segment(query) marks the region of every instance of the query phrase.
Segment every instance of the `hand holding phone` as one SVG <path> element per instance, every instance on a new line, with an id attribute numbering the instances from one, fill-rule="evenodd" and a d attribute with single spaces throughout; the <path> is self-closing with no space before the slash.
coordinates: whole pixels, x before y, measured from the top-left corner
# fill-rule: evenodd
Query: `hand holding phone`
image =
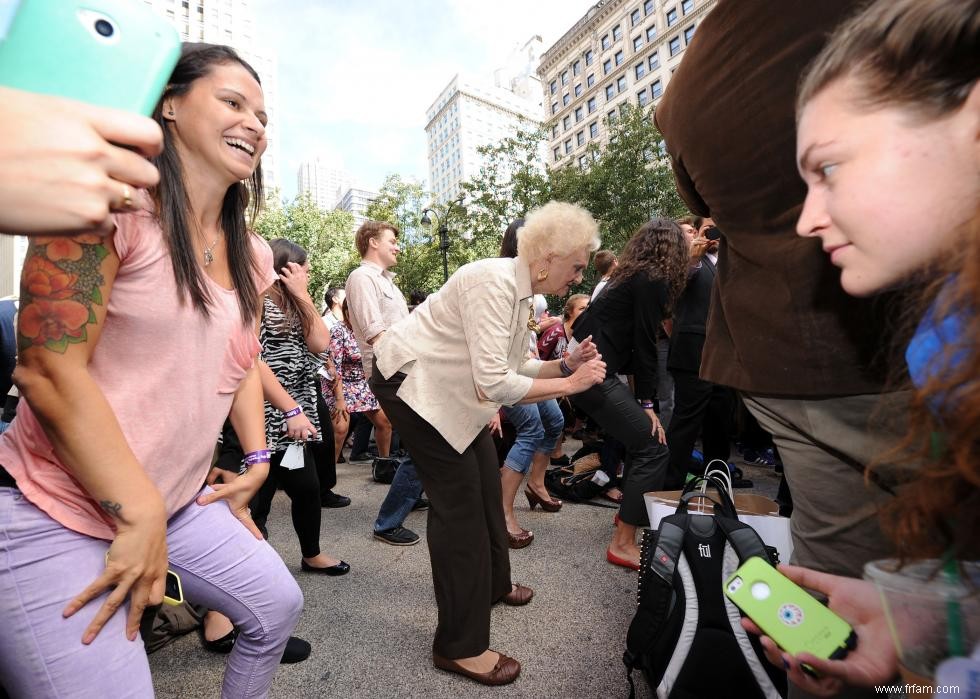
<path id="1" fill-rule="evenodd" d="M 0 231 L 10 234 L 35 235 L 71 235 L 85 232 L 108 234 L 114 229 L 110 214 L 114 210 L 125 210 L 126 197 L 132 199 L 136 189 L 154 186 L 159 180 L 158 170 L 143 156 L 158 154 L 162 147 L 162 133 L 157 123 L 146 117 L 84 104 L 70 100 L 0 87 L 0 133 L 6 134 L 0 141 Z"/>
<path id="2" fill-rule="evenodd" d="M 887 683 L 897 674 L 897 658 L 879 595 L 873 584 L 863 580 L 827 574 L 796 566 L 779 565 L 777 574 L 781 574 L 793 584 L 827 595 L 829 611 L 841 617 L 853 627 L 853 632 L 860 642 L 841 659 L 827 659 L 806 651 L 795 654 L 782 650 L 766 631 L 748 617 L 742 619 L 742 626 L 751 633 L 762 636 L 760 640 L 768 658 L 774 665 L 786 667 L 789 680 L 813 695 L 833 696 L 839 693 L 844 684 L 869 687 Z"/>

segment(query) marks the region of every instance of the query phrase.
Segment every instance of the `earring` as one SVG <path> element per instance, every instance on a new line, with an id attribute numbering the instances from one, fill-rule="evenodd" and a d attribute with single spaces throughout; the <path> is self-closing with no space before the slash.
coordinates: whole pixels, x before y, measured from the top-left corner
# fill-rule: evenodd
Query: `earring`
<path id="1" fill-rule="evenodd" d="M 543 269 L 538 272 L 537 277 L 537 281 L 545 281 L 549 275 L 549 270 Z"/>

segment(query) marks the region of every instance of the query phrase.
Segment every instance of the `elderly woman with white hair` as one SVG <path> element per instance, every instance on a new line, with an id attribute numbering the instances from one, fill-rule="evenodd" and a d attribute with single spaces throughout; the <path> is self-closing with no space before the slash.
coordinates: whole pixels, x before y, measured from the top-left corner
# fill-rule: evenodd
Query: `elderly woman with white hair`
<path id="1" fill-rule="evenodd" d="M 519 238 L 517 258 L 488 258 L 463 266 L 415 312 L 390 328 L 377 342 L 371 387 L 414 459 L 430 503 L 427 532 L 439 618 L 432 651 L 435 666 L 487 685 L 507 684 L 519 676 L 520 662 L 488 648 L 491 603 L 526 604 L 534 594 L 528 587 L 512 584 L 498 460 L 487 425 L 501 405 L 531 403 L 583 391 L 605 379 L 605 366 L 590 340 L 583 341 L 567 359 L 545 362 L 528 358 L 529 334 L 533 321 L 532 296 L 537 293 L 566 295 L 570 286 L 580 282 L 592 252 L 599 248 L 598 225 L 583 207 L 553 201 L 530 213 Z"/>

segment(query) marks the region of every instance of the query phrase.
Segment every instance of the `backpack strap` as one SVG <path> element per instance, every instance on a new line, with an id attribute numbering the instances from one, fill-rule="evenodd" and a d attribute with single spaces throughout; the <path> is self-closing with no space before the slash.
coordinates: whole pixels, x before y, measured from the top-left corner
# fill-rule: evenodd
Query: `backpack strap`
<path id="1" fill-rule="evenodd" d="M 718 516 L 715 521 L 733 547 L 740 561 L 744 562 L 749 558 L 756 555 L 771 563 L 769 554 L 764 543 L 759 535 L 752 527 L 733 518 Z"/>
<path id="2" fill-rule="evenodd" d="M 674 577 L 678 561 L 683 547 L 684 535 L 687 529 L 690 515 L 685 512 L 679 512 L 661 519 L 659 530 L 656 533 L 656 545 L 651 555 L 641 555 L 640 586 L 651 585 L 657 590 L 653 598 L 656 602 L 651 611 L 650 628 L 661 629 L 670 609 Z M 635 699 L 635 689 L 632 673 L 639 659 L 627 648 L 622 658 L 627 670 L 627 678 L 630 685 L 630 698 Z M 646 550 L 647 537 L 654 537 L 654 532 L 646 532 L 643 537 Z M 644 592 L 644 597 L 650 594 Z"/>

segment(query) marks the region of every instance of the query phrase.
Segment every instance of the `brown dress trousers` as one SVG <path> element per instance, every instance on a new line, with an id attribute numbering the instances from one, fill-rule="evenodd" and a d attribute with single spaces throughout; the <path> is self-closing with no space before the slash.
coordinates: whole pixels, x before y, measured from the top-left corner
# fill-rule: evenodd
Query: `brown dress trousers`
<path id="1" fill-rule="evenodd" d="M 489 649 L 490 606 L 511 591 L 508 538 L 503 512 L 499 465 L 493 440 L 486 427 L 460 455 L 436 429 L 396 395 L 405 374 L 397 373 L 386 380 L 376 367 L 369 384 L 411 455 L 431 506 L 428 512 L 427 535 L 438 614 L 438 622 L 432 650 L 445 658 L 454 659 L 476 656 Z"/>

